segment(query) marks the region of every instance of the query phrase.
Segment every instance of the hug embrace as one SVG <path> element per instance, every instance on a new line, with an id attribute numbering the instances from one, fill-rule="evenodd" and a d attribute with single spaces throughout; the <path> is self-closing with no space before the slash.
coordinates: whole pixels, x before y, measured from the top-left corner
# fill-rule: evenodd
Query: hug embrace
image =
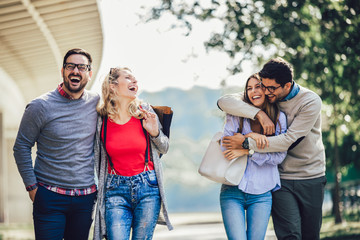
<path id="1" fill-rule="evenodd" d="M 218 101 L 218 107 L 227 113 L 223 142 L 225 156 L 230 159 L 243 155 L 247 155 L 247 167 L 239 186 L 222 186 L 220 197 L 222 212 L 227 235 L 229 239 L 264 239 L 270 208 L 276 235 L 278 239 L 319 239 L 322 220 L 322 206 L 326 181 L 325 172 L 325 150 L 322 142 L 321 125 L 321 99 L 316 93 L 297 84 L 293 79 L 293 69 L 289 63 L 278 57 L 267 62 L 258 74 L 250 77 L 246 83 L 245 94 L 232 94 L 221 97 Z M 243 124 L 241 134 L 236 132 L 242 120 Z M 245 221 L 245 210 L 247 212 Z"/>

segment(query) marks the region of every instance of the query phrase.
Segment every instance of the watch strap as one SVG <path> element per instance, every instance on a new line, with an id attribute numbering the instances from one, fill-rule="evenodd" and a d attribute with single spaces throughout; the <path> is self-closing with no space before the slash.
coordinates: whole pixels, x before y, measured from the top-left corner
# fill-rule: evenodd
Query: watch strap
<path id="1" fill-rule="evenodd" d="M 249 143 L 248 138 L 245 138 L 244 142 L 242 143 L 242 147 L 245 149 L 249 149 Z"/>

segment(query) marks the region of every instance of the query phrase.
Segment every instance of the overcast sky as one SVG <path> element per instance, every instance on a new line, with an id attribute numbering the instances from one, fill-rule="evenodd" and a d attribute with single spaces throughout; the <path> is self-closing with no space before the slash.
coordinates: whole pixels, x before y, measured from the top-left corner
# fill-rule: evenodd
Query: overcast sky
<path id="1" fill-rule="evenodd" d="M 188 89 L 196 85 L 206 86 L 212 88 L 219 88 L 221 81 L 230 75 L 225 68 L 230 64 L 230 60 L 225 53 L 221 53 L 213 50 L 207 53 L 203 44 L 205 40 L 209 39 L 211 31 L 222 28 L 222 24 L 215 20 L 211 22 L 194 24 L 191 36 L 185 37 L 185 29 L 170 29 L 170 25 L 177 22 L 174 16 L 167 15 L 159 20 L 148 23 L 143 22 L 138 16 L 147 12 L 142 6 L 149 8 L 158 2 L 154 0 L 138 0 L 134 1 L 126 0 L 101 0 L 99 4 L 103 25 L 104 41 L 103 58 L 99 72 L 93 88 L 98 89 L 102 80 L 111 67 L 120 66 L 126 66 L 131 69 L 138 80 L 140 91 L 158 91 L 168 87 L 174 87 L 184 89 Z M 246 77 L 252 73 L 251 65 L 247 72 L 241 75 L 235 76 L 231 76 L 227 84 L 243 84 Z"/>

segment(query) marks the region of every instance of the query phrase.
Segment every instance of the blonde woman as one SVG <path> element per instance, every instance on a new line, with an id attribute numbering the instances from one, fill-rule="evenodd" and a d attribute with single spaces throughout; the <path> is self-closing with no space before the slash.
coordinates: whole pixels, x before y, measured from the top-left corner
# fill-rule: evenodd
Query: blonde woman
<path id="1" fill-rule="evenodd" d="M 171 231 L 172 227 L 167 212 L 159 154 L 163 154 L 167 152 L 169 145 L 169 140 L 163 133 L 157 116 L 149 104 L 142 103 L 137 99 L 138 82 L 129 68 L 112 68 L 102 84 L 102 102 L 97 109 L 99 115 L 97 127 L 95 146 L 95 163 L 98 180 L 98 197 L 95 221 L 94 239 L 130 239 L 130 232 L 133 239 L 152 239 L 156 223 L 166 224 Z"/>

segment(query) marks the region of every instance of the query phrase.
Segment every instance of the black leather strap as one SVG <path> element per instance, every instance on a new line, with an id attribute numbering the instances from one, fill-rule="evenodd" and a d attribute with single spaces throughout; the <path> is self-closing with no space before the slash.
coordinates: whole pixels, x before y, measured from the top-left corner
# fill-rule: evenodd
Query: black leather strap
<path id="1" fill-rule="evenodd" d="M 141 123 L 144 134 L 146 140 L 146 144 L 145 159 L 145 167 L 147 167 L 149 162 L 149 151 L 150 153 L 150 161 L 153 161 L 152 156 L 152 151 L 150 141 L 150 135 L 143 126 L 143 119 L 139 119 L 141 120 Z"/>
<path id="2" fill-rule="evenodd" d="M 109 155 L 106 149 L 106 141 L 107 127 L 107 123 L 108 117 L 106 116 L 104 117 L 103 118 L 103 129 L 102 127 L 103 135 L 103 141 L 105 152 L 111 168 L 111 170 L 114 170 L 113 164 Z"/>

